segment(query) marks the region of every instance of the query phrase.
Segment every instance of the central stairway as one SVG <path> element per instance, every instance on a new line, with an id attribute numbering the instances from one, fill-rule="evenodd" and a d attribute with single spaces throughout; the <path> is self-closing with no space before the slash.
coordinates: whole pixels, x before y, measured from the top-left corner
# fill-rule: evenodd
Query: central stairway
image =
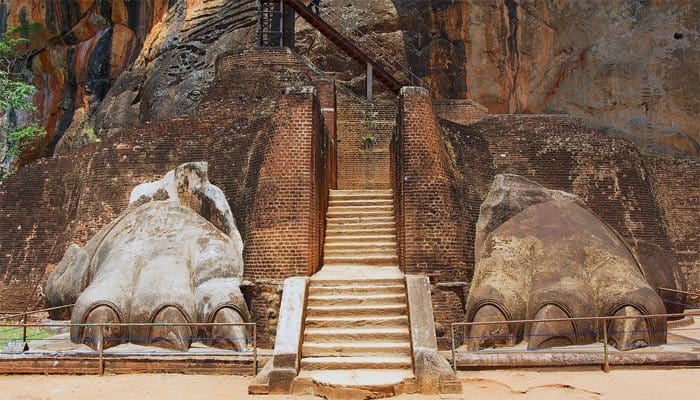
<path id="1" fill-rule="evenodd" d="M 307 301 L 300 373 L 296 383 L 319 395 L 324 395 L 323 390 L 362 391 L 377 395 L 394 395 L 411 390 L 414 380 L 406 292 L 404 276 L 399 270 L 393 209 L 392 190 L 331 190 L 328 210 L 323 269 L 311 278 Z"/>

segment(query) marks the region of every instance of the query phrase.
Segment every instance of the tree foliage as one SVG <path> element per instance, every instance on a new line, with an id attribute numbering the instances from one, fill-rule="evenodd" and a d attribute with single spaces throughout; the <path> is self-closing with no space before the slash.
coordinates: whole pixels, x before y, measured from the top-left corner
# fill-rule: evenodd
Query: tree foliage
<path id="1" fill-rule="evenodd" d="M 28 82 L 28 78 L 23 78 L 29 59 L 29 45 L 28 34 L 37 27 L 25 24 L 18 28 L 10 29 L 0 36 L 0 112 L 5 115 L 6 123 L 2 128 L 4 135 L 4 143 L 0 143 L 0 158 L 0 175 L 5 176 L 12 172 L 12 161 L 19 152 L 23 141 L 45 135 L 45 131 L 33 120 L 23 123 L 19 123 L 16 117 L 17 112 L 35 113 L 37 109 L 31 100 L 36 88 Z"/>

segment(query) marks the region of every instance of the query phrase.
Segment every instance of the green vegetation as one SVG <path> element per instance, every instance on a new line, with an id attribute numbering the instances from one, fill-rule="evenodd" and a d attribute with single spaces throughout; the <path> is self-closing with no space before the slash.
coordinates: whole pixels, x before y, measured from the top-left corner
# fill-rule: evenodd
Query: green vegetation
<path id="1" fill-rule="evenodd" d="M 0 144 L 0 176 L 4 177 L 12 173 L 12 161 L 21 151 L 23 143 L 36 137 L 47 134 L 34 120 L 23 122 L 18 121 L 17 112 L 23 112 L 31 114 L 37 111 L 31 98 L 36 88 L 28 82 L 31 74 L 26 70 L 29 58 L 29 35 L 38 29 L 38 24 L 24 24 L 17 28 L 10 29 L 0 36 L 0 114 L 4 115 L 7 122 L 0 129 L 4 135 L 0 136 L 4 141 Z"/>
<path id="2" fill-rule="evenodd" d="M 369 132 L 366 133 L 362 135 L 362 147 L 366 149 L 369 149 L 373 147 L 376 143 L 377 139 L 375 135 Z"/>
<path id="3" fill-rule="evenodd" d="M 0 327 L 0 351 L 8 347 L 11 343 L 21 343 L 23 337 L 23 331 L 22 327 Z M 27 327 L 27 339 L 31 344 L 31 341 L 43 339 L 58 334 L 54 331 L 52 331 L 47 328 L 37 327 Z"/>

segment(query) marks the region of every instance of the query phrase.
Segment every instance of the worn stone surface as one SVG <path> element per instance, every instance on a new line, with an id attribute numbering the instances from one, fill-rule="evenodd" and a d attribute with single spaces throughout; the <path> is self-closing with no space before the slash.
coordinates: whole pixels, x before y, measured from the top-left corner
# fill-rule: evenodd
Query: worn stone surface
<path id="1" fill-rule="evenodd" d="M 687 291 L 687 286 L 686 277 L 677 262 L 675 258 L 661 247 L 645 241 L 640 240 L 636 241 L 627 241 L 627 244 L 641 268 L 643 275 L 652 288 L 657 289 L 657 292 L 664 302 L 667 313 L 682 313 L 689 301 L 690 296 L 680 293 L 670 291 L 672 290 Z M 682 317 L 672 319 L 681 319 Z"/>
<path id="2" fill-rule="evenodd" d="M 484 237 L 476 251 L 476 268 L 467 305 L 467 321 L 502 321 L 526 319 L 544 319 L 595 316 L 660 314 L 665 312 L 664 304 L 645 278 L 641 268 L 622 239 L 596 216 L 577 202 L 565 198 L 546 200 L 553 193 L 533 182 L 522 179 L 514 180 L 517 188 L 526 188 L 531 192 L 542 191 L 540 195 L 529 196 L 530 206 L 524 201 L 522 210 L 515 210 L 510 218 L 503 214 L 506 221 L 489 230 L 489 223 L 478 221 L 477 226 L 482 227 L 477 236 Z M 467 343 L 470 348 L 512 345 L 526 339 L 529 348 L 535 348 L 587 343 L 596 340 L 596 325 L 592 320 L 575 322 L 538 322 L 525 325 L 483 325 L 472 327 Z M 612 321 L 609 326 L 611 343 L 622 349 L 666 342 L 665 319 L 651 318 Z M 507 203 L 508 179 L 496 179 L 481 214 L 490 221 L 493 217 L 490 208 L 500 208 L 498 198 Z"/>
<path id="3" fill-rule="evenodd" d="M 521 176 L 512 174 L 499 174 L 493 179 L 490 192 L 480 208 L 479 218 L 476 226 L 475 249 L 483 248 L 484 239 L 495 229 L 530 206 L 541 203 L 554 200 L 570 201 L 585 207 L 584 203 L 576 196 L 563 191 L 546 189 Z"/>
<path id="4" fill-rule="evenodd" d="M 273 366 L 277 368 L 290 368 L 298 371 L 299 367 L 299 355 L 302 337 L 304 309 L 309 277 L 294 277 L 285 279 L 283 295 L 280 308 L 280 317 L 273 356 Z"/>
<path id="5" fill-rule="evenodd" d="M 137 323 L 152 322 L 175 323 L 201 322 L 239 323 L 249 320 L 249 312 L 239 287 L 243 272 L 242 242 L 232 217 L 231 211 L 220 189 L 208 183 L 206 163 L 183 164 L 158 182 L 141 185 L 133 190 L 131 205 L 111 223 L 103 228 L 83 247 L 72 245 L 46 282 L 46 304 L 51 307 L 75 303 L 71 319 L 73 324 L 96 323 Z M 242 350 L 246 348 L 246 328 L 241 326 L 197 328 L 181 326 L 155 328 L 143 327 L 110 327 L 105 333 L 105 347 L 112 347 L 127 341 L 186 350 L 198 332 L 211 340 L 211 344 Z M 71 340 L 95 347 L 100 334 L 95 327 L 72 326 Z"/>
<path id="6" fill-rule="evenodd" d="M 305 304 L 309 277 L 291 277 L 285 279 L 283 293 L 279 311 L 279 317 L 272 361 L 268 363 L 255 380 L 249 389 L 249 393 L 254 394 L 258 393 L 262 394 L 287 393 L 298 374 L 300 367 L 299 363 L 302 339 Z"/>

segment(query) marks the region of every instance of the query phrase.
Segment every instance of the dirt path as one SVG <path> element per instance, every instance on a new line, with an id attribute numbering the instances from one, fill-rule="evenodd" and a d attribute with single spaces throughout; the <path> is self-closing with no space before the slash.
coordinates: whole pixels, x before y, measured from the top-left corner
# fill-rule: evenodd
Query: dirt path
<path id="1" fill-rule="evenodd" d="M 689 400 L 699 398 L 700 369 L 676 369 L 672 370 L 616 370 L 608 374 L 597 371 L 565 371 L 561 372 L 526 370 L 463 372 L 459 374 L 464 386 L 464 394 L 459 396 L 398 396 L 396 400 L 419 399 L 463 399 L 516 400 L 632 399 L 660 399 Z M 186 399 L 280 400 L 286 399 L 303 400 L 315 399 L 310 396 L 249 396 L 246 390 L 251 378 L 232 376 L 158 375 L 81 376 L 0 376 L 0 400 L 80 400 L 163 399 L 167 400 Z"/>

